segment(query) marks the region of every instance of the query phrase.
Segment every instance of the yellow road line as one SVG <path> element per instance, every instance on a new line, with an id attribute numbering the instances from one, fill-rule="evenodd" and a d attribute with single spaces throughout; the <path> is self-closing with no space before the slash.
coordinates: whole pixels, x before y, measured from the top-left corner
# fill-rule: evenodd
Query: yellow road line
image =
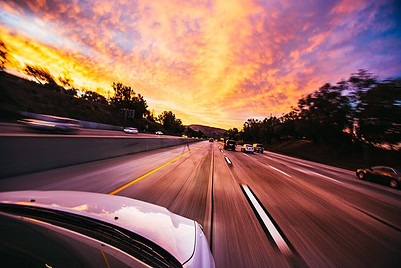
<path id="1" fill-rule="evenodd" d="M 113 195 L 121 191 L 139 181 L 157 171 L 171 163 L 186 155 L 187 154 L 205 144 L 201 144 L 184 153 L 162 165 L 139 177 L 126 184 L 119 188 L 109 193 L 109 195 Z"/>

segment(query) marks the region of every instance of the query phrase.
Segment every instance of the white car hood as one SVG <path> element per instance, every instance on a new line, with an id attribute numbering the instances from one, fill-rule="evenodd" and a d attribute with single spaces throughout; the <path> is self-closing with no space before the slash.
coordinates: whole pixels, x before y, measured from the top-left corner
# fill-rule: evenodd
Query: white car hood
<path id="1" fill-rule="evenodd" d="M 196 222 L 178 215 L 172 213 L 165 208 L 141 201 L 125 197 L 94 193 L 71 191 L 18 191 L 14 192 L 4 192 L 0 193 L 0 203 L 16 204 L 48 208 L 73 213 L 101 220 L 132 231 L 157 244 L 172 254 L 179 262 L 183 264 L 193 255 L 195 244 L 196 230 L 195 226 Z"/>

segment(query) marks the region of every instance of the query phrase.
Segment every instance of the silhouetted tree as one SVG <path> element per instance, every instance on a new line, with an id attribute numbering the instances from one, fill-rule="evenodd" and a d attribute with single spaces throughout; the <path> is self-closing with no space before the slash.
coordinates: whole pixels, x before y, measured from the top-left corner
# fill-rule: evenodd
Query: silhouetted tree
<path id="1" fill-rule="evenodd" d="M 146 117 L 149 121 L 154 122 L 155 122 L 157 118 L 155 116 L 154 109 L 151 110 L 153 111 L 149 111 Z"/>
<path id="2" fill-rule="evenodd" d="M 135 108 L 135 118 L 141 118 L 144 116 L 145 116 L 149 115 L 148 106 L 146 101 L 141 94 L 138 94 L 138 96 L 136 96 L 132 99 L 134 110 Z"/>
<path id="3" fill-rule="evenodd" d="M 135 110 L 135 118 L 141 118 L 145 115 L 146 117 L 149 113 L 148 109 L 147 111 L 148 106 L 146 101 L 141 94 L 136 95 L 134 91 L 131 87 L 123 85 L 122 83 L 117 83 L 113 82 L 112 86 L 114 91 L 114 96 L 110 100 L 112 105 L 119 109 L 123 109 L 121 108 Z"/>
<path id="4" fill-rule="evenodd" d="M 8 55 L 8 50 L 4 42 L 2 41 L 0 41 L 0 70 L 3 70 L 5 65 L 8 61 L 7 57 Z"/>
<path id="5" fill-rule="evenodd" d="M 33 66 L 26 64 L 24 70 L 25 73 L 30 76 L 36 79 L 36 81 L 40 84 L 45 85 L 43 84 L 57 85 L 54 78 L 50 73 L 49 70 L 38 65 L 34 66 Z"/>
<path id="6" fill-rule="evenodd" d="M 65 75 L 63 76 L 65 77 L 61 77 L 61 75 L 58 79 L 62 85 L 63 87 L 72 88 L 73 82 L 73 81 L 69 76 Z"/>
<path id="7" fill-rule="evenodd" d="M 351 107 L 349 101 L 349 99 L 341 94 L 342 88 L 326 84 L 318 90 L 299 100 L 298 105 L 299 110 L 300 110 L 298 118 L 303 121 L 306 127 L 304 135 L 310 138 L 315 142 L 321 139 L 328 141 L 336 141 L 334 140 L 342 136 L 343 130 L 351 127 L 352 121 L 350 117 L 351 113 Z"/>
<path id="8" fill-rule="evenodd" d="M 228 130 L 224 133 L 224 135 L 223 136 L 228 139 L 234 140 L 237 141 L 240 139 L 240 135 L 238 130 L 237 128 L 233 128 Z"/>
<path id="9" fill-rule="evenodd" d="M 391 80 L 384 83 L 380 83 L 376 86 L 368 89 L 360 94 L 360 101 L 358 105 L 357 113 L 358 125 L 356 129 L 357 136 L 362 140 L 370 143 L 394 145 L 401 142 L 401 91 L 400 80 L 396 81 L 391 81 Z"/>
<path id="10" fill-rule="evenodd" d="M 184 130 L 183 134 L 187 135 L 189 137 L 196 137 L 201 138 L 205 136 L 203 132 L 201 130 L 197 131 L 192 129 L 193 128 L 188 127 Z"/>
<path id="11" fill-rule="evenodd" d="M 365 92 L 376 85 L 377 83 L 377 77 L 372 73 L 371 73 L 364 69 L 359 69 L 357 73 L 352 73 L 350 77 L 347 82 L 343 81 L 342 80 L 340 84 L 348 91 L 348 96 L 351 101 L 356 105 L 359 101 L 360 96 Z"/>
<path id="12" fill-rule="evenodd" d="M 387 144 L 393 146 L 401 143 L 401 79 L 389 80 L 379 83 L 376 77 L 371 73 L 361 68 L 357 73 L 352 73 L 348 80 L 341 80 L 334 85 L 326 84 L 314 92 L 307 95 L 299 100 L 296 108 L 292 107 L 291 111 L 278 118 L 270 116 L 262 121 L 249 119 L 245 122 L 242 130 L 239 134 L 242 139 L 249 142 L 255 141 L 269 143 L 273 140 L 278 140 L 296 138 L 305 138 L 335 145 L 359 141 L 374 144 Z"/>
<path id="13" fill-rule="evenodd" d="M 81 96 L 82 99 L 89 101 L 105 104 L 107 104 L 107 102 L 106 98 L 102 95 L 97 93 L 98 92 L 90 91 L 84 91 L 84 92 Z"/>
<path id="14" fill-rule="evenodd" d="M 111 99 L 111 103 L 114 105 L 118 106 L 118 108 L 129 108 L 130 103 L 133 96 L 134 97 L 135 96 L 135 92 L 131 89 L 131 87 L 126 86 L 121 83 L 117 83 L 113 82 L 112 87 L 114 91 L 114 95 Z"/>
<path id="15" fill-rule="evenodd" d="M 163 113 L 158 116 L 158 122 L 167 130 L 175 134 L 182 134 L 185 128 L 183 125 L 181 120 L 177 118 L 176 118 L 175 114 L 171 111 L 164 111 Z"/>

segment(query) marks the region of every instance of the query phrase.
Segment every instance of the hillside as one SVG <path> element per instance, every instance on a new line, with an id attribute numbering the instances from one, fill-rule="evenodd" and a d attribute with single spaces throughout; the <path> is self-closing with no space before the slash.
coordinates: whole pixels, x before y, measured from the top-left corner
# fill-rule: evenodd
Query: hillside
<path id="1" fill-rule="evenodd" d="M 219 138 L 223 136 L 226 131 L 226 130 L 219 128 L 211 127 L 202 125 L 192 124 L 187 127 L 189 127 L 194 130 L 197 131 L 201 131 L 208 137 Z"/>

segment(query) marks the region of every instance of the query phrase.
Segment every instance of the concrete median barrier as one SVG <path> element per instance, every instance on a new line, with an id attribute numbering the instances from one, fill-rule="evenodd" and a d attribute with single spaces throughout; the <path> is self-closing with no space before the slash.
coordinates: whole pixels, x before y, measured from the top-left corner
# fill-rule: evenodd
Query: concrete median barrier
<path id="1" fill-rule="evenodd" d="M 62 136 L 64 137 L 38 136 L 1 136 L 0 141 L 0 178 L 10 177 L 29 173 L 36 172 L 104 159 L 156 149 L 200 141 L 195 139 L 173 138 L 169 138 L 165 137 L 161 138 L 124 138 L 86 137 Z"/>

